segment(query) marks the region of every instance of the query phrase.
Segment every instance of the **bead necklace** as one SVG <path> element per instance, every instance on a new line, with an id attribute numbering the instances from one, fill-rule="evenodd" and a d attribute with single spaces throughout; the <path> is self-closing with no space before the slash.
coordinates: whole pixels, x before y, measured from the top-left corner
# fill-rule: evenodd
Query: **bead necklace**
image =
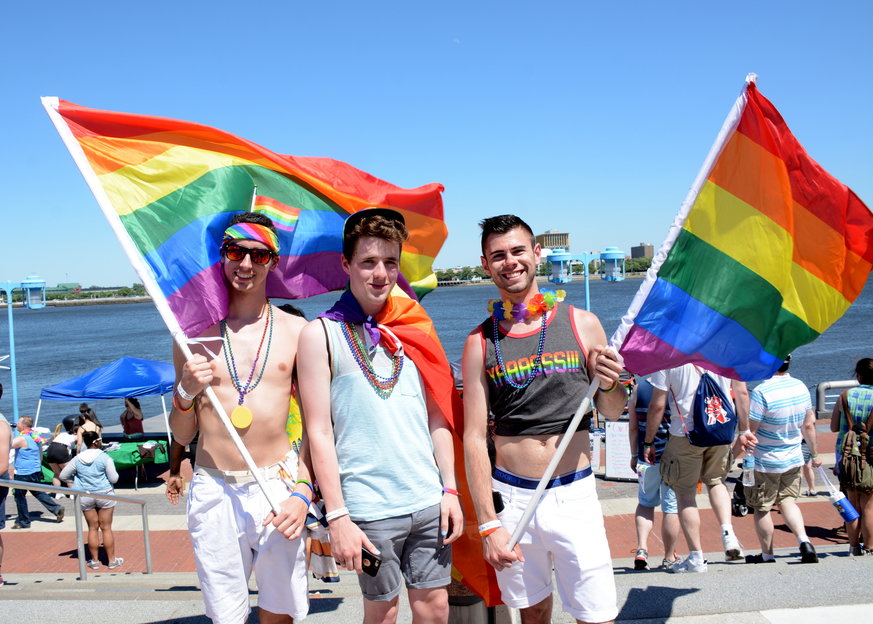
<path id="1" fill-rule="evenodd" d="M 379 397 L 385 399 L 390 397 L 397 382 L 403 366 L 404 358 L 403 354 L 392 356 L 392 374 L 387 377 L 380 376 L 375 371 L 365 346 L 361 340 L 353 323 L 347 322 L 340 322 L 342 332 L 348 346 L 356 362 L 370 385 Z"/>
<path id="2" fill-rule="evenodd" d="M 530 385 L 534 379 L 542 369 L 542 357 L 547 329 L 547 321 L 548 311 L 542 314 L 541 328 L 539 338 L 538 350 L 529 374 L 523 383 L 519 383 L 514 381 L 506 371 L 503 360 L 501 350 L 499 337 L 499 321 L 496 319 L 492 319 L 493 327 L 493 339 L 498 367 L 498 370 L 503 372 L 503 378 L 512 387 L 518 389 L 524 389 Z"/>
<path id="3" fill-rule="evenodd" d="M 545 290 L 535 295 L 528 301 L 514 304 L 508 300 L 490 300 L 488 306 L 489 313 L 498 321 L 505 320 L 512 320 L 518 323 L 522 323 L 539 314 L 543 314 L 553 309 L 557 303 L 563 301 L 566 296 L 566 291 L 562 290 L 555 291 Z"/>
<path id="4" fill-rule="evenodd" d="M 240 383 L 229 333 L 227 329 L 226 319 L 220 320 L 220 327 L 224 350 L 226 364 L 234 387 L 239 393 L 238 405 L 233 411 L 230 418 L 233 425 L 239 429 L 245 429 L 251 425 L 254 416 L 249 408 L 244 407 L 245 396 L 254 390 L 262 379 L 268 360 L 272 337 L 273 319 L 272 307 L 267 299 L 267 317 L 259 345 L 248 378 L 244 384 Z M 261 353 L 263 345 L 266 337 L 266 348 L 260 371 L 256 379 L 252 381 Z"/>

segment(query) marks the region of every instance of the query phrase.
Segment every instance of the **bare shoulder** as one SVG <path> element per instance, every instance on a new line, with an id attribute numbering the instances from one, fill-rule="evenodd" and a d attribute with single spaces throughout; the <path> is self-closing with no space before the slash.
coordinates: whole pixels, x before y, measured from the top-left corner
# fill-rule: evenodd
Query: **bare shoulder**
<path id="1" fill-rule="evenodd" d="M 322 319 L 317 318 L 313 320 L 305 323 L 301 330 L 300 338 L 301 344 L 305 341 L 311 343 L 317 340 L 323 343 L 325 339 L 324 336 L 324 331 Z"/>
<path id="2" fill-rule="evenodd" d="M 586 346 L 590 348 L 597 345 L 602 345 L 606 344 L 606 337 L 605 332 L 599 319 L 596 315 L 586 310 L 573 307 L 573 318 L 575 326 Z"/>
<path id="3" fill-rule="evenodd" d="M 295 337 L 299 335 L 303 328 L 307 325 L 307 321 L 303 318 L 296 315 L 287 313 L 280 310 L 274 306 L 274 318 L 277 327 L 281 328 L 281 331 L 288 333 Z"/>

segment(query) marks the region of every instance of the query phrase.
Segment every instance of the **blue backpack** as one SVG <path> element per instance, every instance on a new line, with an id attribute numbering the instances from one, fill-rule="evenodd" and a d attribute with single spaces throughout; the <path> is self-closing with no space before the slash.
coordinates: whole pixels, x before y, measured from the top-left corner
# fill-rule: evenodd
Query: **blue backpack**
<path id="1" fill-rule="evenodd" d="M 700 447 L 708 447 L 724 445 L 732 443 L 736 426 L 735 415 L 732 401 L 724 393 L 721 388 L 708 372 L 703 371 L 694 399 L 692 411 L 693 423 L 693 430 L 686 434 L 691 444 Z"/>

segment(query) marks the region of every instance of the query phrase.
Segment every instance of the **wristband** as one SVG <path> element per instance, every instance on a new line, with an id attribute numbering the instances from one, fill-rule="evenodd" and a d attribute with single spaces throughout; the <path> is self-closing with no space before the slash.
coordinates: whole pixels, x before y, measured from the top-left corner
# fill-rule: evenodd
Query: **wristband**
<path id="1" fill-rule="evenodd" d="M 308 508 L 310 504 L 310 500 L 304 495 L 296 492 L 294 492 L 290 495 L 292 498 L 295 497 L 302 499 L 305 503 L 307 508 Z"/>
<path id="2" fill-rule="evenodd" d="M 815 458 L 819 456 L 818 455 L 816 452 L 815 454 L 811 454 L 811 458 Z"/>
<path id="3" fill-rule="evenodd" d="M 329 522 L 335 519 L 345 516 L 349 515 L 349 511 L 347 507 L 344 506 L 332 511 L 325 514 L 325 519 Z"/>
<path id="4" fill-rule="evenodd" d="M 484 538 L 493 533 L 497 531 L 500 527 L 494 527 L 492 528 L 487 530 L 480 533 L 480 537 Z"/>
<path id="5" fill-rule="evenodd" d="M 650 448 L 654 446 L 654 442 L 644 442 L 643 445 L 644 448 Z"/>
<path id="6" fill-rule="evenodd" d="M 748 429 L 744 430 L 743 430 L 738 433 L 738 436 L 741 436 L 746 434 L 750 434 L 752 432 Z"/>
<path id="7" fill-rule="evenodd" d="M 484 536 L 487 534 L 489 534 L 495 530 L 502 527 L 502 522 L 499 520 L 493 520 L 479 525 L 478 529 L 480 536 Z"/>
<path id="8" fill-rule="evenodd" d="M 194 400 L 195 396 L 190 394 L 185 391 L 180 381 L 177 385 L 176 392 L 182 399 L 192 401 Z"/>
<path id="9" fill-rule="evenodd" d="M 315 492 L 315 489 L 313 485 L 307 480 L 303 479 L 300 479 L 295 482 L 295 486 L 297 484 L 304 484 L 309 487 L 314 496 Z"/>
<path id="10" fill-rule="evenodd" d="M 183 409 L 178 403 L 176 394 L 174 394 L 172 399 L 174 408 L 175 408 L 180 412 L 185 413 L 189 412 L 193 409 L 194 405 L 193 399 L 188 399 L 191 400 L 191 405 L 187 409 Z"/>
<path id="11" fill-rule="evenodd" d="M 614 391 L 618 386 L 619 385 L 617 380 L 612 383 L 612 385 L 607 389 L 600 387 L 598 390 L 602 393 L 610 393 Z"/>
<path id="12" fill-rule="evenodd" d="M 445 493 L 451 494 L 455 496 L 460 497 L 460 492 L 456 489 L 445 487 L 441 490 Z"/>

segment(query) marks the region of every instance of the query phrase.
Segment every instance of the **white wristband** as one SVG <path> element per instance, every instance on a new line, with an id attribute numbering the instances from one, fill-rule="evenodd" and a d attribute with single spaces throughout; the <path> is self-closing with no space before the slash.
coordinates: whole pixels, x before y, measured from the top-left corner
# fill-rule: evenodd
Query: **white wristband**
<path id="1" fill-rule="evenodd" d="M 349 515 L 349 510 L 345 506 L 326 513 L 325 516 L 326 521 L 330 522 L 331 521 L 338 518 Z"/>
<path id="2" fill-rule="evenodd" d="M 176 387 L 176 393 L 184 400 L 190 401 L 194 401 L 195 396 L 190 394 L 186 392 L 182 386 L 181 380 Z"/>
<path id="3" fill-rule="evenodd" d="M 502 522 L 499 520 L 493 520 L 479 525 L 478 530 L 480 534 L 490 529 L 497 528 L 502 526 Z"/>
<path id="4" fill-rule="evenodd" d="M 747 429 L 739 432 L 738 435 L 741 436 L 746 434 L 750 434 L 752 432 L 748 429 Z"/>

